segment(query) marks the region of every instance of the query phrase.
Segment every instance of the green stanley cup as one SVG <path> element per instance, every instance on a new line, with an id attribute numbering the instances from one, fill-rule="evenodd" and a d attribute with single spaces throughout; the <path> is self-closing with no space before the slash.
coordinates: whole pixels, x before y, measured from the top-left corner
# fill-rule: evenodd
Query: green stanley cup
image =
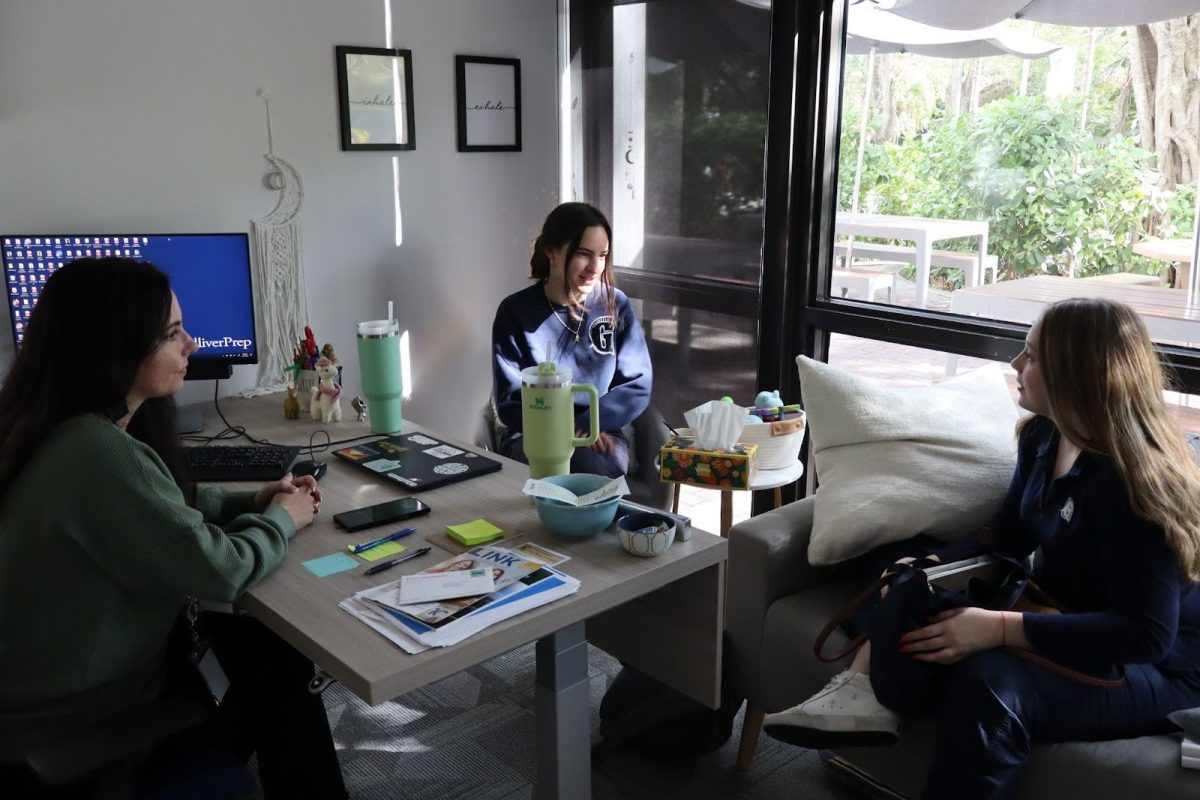
<path id="1" fill-rule="evenodd" d="M 570 473 L 571 458 L 576 447 L 589 446 L 597 440 L 599 432 L 599 410 L 597 390 L 591 384 L 572 384 L 572 373 L 551 362 L 542 362 L 536 366 L 527 368 L 521 372 L 522 423 L 525 454 L 530 465 L 530 477 L 539 478 Z M 575 438 L 574 392 L 583 392 L 589 395 L 589 438 Z"/>
<path id="2" fill-rule="evenodd" d="M 362 389 L 367 401 L 367 410 L 371 432 L 384 434 L 399 433 L 402 429 L 402 376 L 399 325 L 397 320 L 374 320 L 358 323 L 357 344 Z"/>

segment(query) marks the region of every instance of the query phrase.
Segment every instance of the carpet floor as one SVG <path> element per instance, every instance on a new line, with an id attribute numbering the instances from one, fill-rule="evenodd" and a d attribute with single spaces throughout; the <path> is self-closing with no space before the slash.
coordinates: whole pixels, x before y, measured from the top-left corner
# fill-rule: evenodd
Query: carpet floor
<path id="1" fill-rule="evenodd" d="M 323 695 L 347 786 L 354 800 L 428 799 L 513 800 L 532 797 L 536 776 L 534 698 L 534 646 L 530 644 L 377 707 L 369 706 L 335 683 Z M 628 749 L 609 755 L 593 768 L 593 799 L 610 800 L 657 798 L 776 800 L 799 797 L 808 800 L 849 800 L 858 796 L 827 777 L 817 752 L 791 747 L 763 735 L 751 769 L 739 772 L 734 765 L 743 710 L 735 721 L 734 736 L 719 750 L 696 759 L 665 759 Z M 589 648 L 593 743 L 599 739 L 597 714 L 601 699 L 621 665 L 600 650 Z"/>

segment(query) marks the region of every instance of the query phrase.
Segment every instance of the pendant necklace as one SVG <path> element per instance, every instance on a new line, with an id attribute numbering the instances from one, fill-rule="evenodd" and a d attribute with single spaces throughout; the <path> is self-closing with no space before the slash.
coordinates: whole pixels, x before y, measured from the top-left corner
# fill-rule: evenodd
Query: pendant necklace
<path id="1" fill-rule="evenodd" d="M 552 301 L 547 297 L 548 304 L 552 311 L 552 315 L 569 333 L 573 335 L 575 341 L 579 343 L 582 324 L 583 320 L 581 318 L 574 329 L 573 329 L 560 317 Z M 568 314 L 570 312 L 568 307 Z"/>

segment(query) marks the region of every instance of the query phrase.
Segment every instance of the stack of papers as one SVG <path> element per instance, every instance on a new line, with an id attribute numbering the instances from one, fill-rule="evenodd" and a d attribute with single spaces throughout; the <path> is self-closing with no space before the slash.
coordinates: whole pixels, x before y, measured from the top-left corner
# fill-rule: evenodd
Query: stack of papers
<path id="1" fill-rule="evenodd" d="M 1185 736 L 1183 739 L 1181 755 L 1181 763 L 1184 768 L 1195 769 L 1200 769 L 1200 739 Z"/>
<path id="2" fill-rule="evenodd" d="M 489 594 L 428 603 L 404 604 L 399 601 L 400 580 L 359 592 L 340 602 L 339 607 L 377 631 L 409 653 L 419 653 L 429 648 L 452 645 L 498 622 L 573 593 L 580 587 L 578 580 L 550 566 L 567 558 L 545 548 L 531 546 L 514 549 L 480 546 L 460 555 L 452 557 L 418 574 L 491 568 L 496 589 Z"/>

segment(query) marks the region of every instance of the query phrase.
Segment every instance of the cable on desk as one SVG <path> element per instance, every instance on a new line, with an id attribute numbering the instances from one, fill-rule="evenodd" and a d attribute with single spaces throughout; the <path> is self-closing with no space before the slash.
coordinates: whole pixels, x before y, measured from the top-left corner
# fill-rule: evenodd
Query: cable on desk
<path id="1" fill-rule="evenodd" d="M 320 452 L 324 453 L 328 451 L 332 443 L 331 439 L 327 430 L 323 429 L 317 429 L 310 434 L 309 443 L 307 450 L 307 454 L 312 455 L 316 455 L 316 447 L 313 443 L 319 434 L 324 435 L 326 441 Z"/>
<path id="2" fill-rule="evenodd" d="M 215 434 L 209 435 L 190 434 L 179 437 L 182 441 L 203 444 L 208 444 L 218 441 L 226 441 L 244 438 L 254 444 L 267 446 L 280 444 L 251 436 L 244 426 L 232 425 L 224 415 L 219 404 L 219 387 L 220 379 L 214 379 L 213 405 L 225 428 Z M 286 445 L 298 447 L 300 454 L 311 455 L 319 451 L 314 443 L 317 434 L 323 434 L 326 440 L 319 452 L 326 452 L 335 445 L 348 444 L 374 438 L 382 438 L 381 434 L 373 433 L 332 441 L 327 430 L 321 428 L 314 431 L 310 436 L 308 445 Z"/>

